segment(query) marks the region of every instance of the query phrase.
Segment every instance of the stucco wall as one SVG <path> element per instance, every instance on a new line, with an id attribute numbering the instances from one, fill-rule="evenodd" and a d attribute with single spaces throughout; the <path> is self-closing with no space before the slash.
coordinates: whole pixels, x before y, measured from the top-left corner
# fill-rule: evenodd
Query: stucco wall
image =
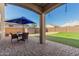
<path id="1" fill-rule="evenodd" d="M 8 33 L 13 33 L 22 32 L 24 30 L 21 28 L 5 28 L 5 33 L 10 34 Z"/>
<path id="2" fill-rule="evenodd" d="M 48 32 L 54 32 L 52 31 L 57 32 L 79 32 L 79 26 L 77 25 L 78 26 L 74 26 L 62 27 L 51 28 L 47 28 Z"/>
<path id="3" fill-rule="evenodd" d="M 62 27 L 50 28 L 46 28 L 46 32 L 79 32 L 79 26 L 74 26 L 72 27 Z M 21 28 L 5 28 L 5 33 L 11 33 L 22 32 L 24 30 Z M 38 28 L 29 28 L 26 30 L 30 33 L 39 33 L 40 31 L 40 29 Z"/>

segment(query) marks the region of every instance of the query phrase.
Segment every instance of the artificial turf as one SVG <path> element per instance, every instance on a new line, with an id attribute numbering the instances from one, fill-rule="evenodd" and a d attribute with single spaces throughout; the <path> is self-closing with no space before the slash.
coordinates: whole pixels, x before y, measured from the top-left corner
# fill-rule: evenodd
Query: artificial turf
<path id="1" fill-rule="evenodd" d="M 58 32 L 60 33 L 52 34 L 48 35 L 48 40 L 49 40 L 61 43 L 75 47 L 79 48 L 79 33 L 73 32 Z"/>

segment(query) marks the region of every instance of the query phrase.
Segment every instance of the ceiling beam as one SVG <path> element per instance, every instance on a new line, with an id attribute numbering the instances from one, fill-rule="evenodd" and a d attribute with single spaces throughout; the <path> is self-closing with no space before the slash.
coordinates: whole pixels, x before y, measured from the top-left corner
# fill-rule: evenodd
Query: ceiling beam
<path id="1" fill-rule="evenodd" d="M 29 9 L 39 14 L 43 13 L 42 12 L 42 8 L 37 6 L 38 5 L 35 5 L 31 3 L 10 3 L 18 6 L 28 9 Z"/>
<path id="2" fill-rule="evenodd" d="M 61 5 L 63 5 L 63 3 L 52 3 L 48 4 L 48 5 L 44 7 L 42 11 L 44 12 L 42 13 L 46 13 L 45 14 L 51 11 L 52 10 L 53 10 Z"/>

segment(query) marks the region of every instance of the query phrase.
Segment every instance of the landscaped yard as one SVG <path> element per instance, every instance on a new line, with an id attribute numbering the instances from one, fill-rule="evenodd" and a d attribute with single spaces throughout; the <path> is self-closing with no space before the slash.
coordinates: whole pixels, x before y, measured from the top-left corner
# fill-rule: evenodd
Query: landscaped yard
<path id="1" fill-rule="evenodd" d="M 75 33 L 69 32 L 58 32 L 60 33 L 53 34 L 49 34 L 48 36 L 48 40 L 49 40 L 61 43 L 75 47 L 79 48 L 79 33 L 73 32 Z"/>

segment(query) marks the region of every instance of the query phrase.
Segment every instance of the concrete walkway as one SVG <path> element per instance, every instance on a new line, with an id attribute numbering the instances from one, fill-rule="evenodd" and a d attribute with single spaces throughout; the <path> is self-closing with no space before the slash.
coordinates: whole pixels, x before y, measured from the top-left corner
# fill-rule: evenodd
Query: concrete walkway
<path id="1" fill-rule="evenodd" d="M 77 55 L 75 56 L 79 55 L 79 48 L 75 48 L 70 46 L 64 45 L 59 43 L 53 42 L 47 40 L 46 43 L 47 44 L 39 44 L 39 40 L 38 37 L 36 37 L 32 36 L 34 37 L 29 37 L 29 41 L 25 40 L 27 41 L 25 43 L 21 41 L 22 42 L 17 42 L 15 39 L 12 45 L 11 43 L 10 40 L 10 38 L 7 38 L 3 40 L 0 40 L 0 55 L 5 55 L 6 57 L 6 55 L 10 56 L 8 55 L 13 56 L 73 56 Z"/>

